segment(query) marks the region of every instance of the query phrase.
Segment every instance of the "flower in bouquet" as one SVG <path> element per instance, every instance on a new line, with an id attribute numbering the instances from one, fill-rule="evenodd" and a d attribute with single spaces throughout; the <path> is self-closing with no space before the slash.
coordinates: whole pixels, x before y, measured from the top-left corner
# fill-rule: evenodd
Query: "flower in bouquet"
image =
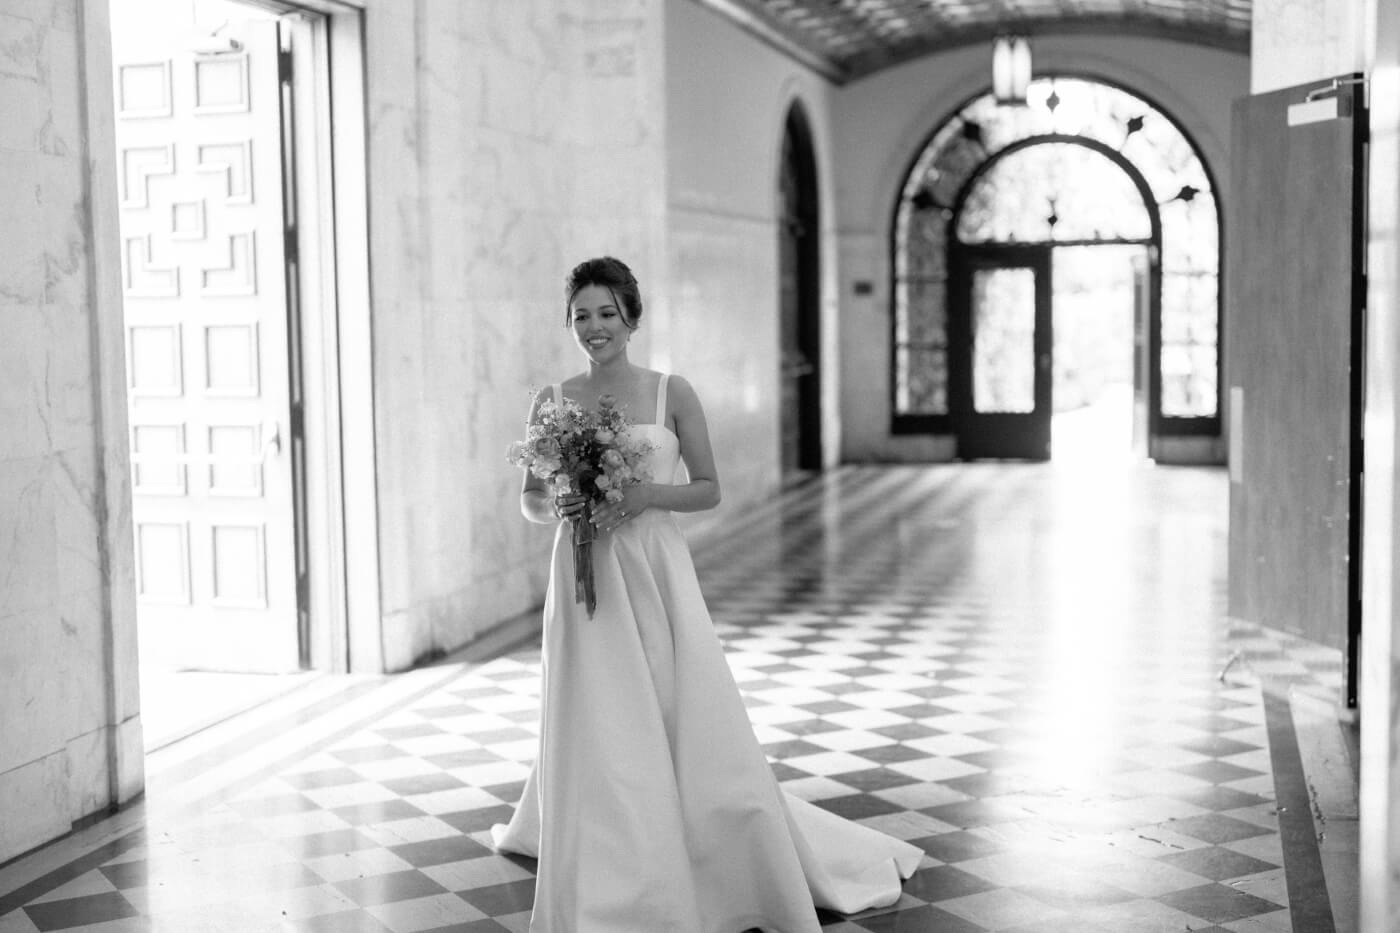
<path id="1" fill-rule="evenodd" d="M 555 495 L 575 493 L 585 496 L 585 509 L 572 520 L 577 601 L 584 602 L 591 617 L 596 601 L 590 549 L 596 533 L 590 517 L 593 504 L 621 501 L 624 487 L 649 481 L 648 459 L 653 446 L 630 432 L 631 425 L 612 395 L 600 395 L 598 409 L 585 409 L 572 399 L 548 400 L 540 404 L 535 422 L 528 426 L 526 439 L 510 444 L 506 460 L 547 482 Z"/>

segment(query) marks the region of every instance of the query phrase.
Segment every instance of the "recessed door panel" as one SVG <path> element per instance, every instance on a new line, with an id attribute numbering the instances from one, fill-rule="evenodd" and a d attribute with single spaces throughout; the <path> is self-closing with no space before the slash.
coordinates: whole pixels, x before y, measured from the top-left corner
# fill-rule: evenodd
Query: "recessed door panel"
<path id="1" fill-rule="evenodd" d="M 1235 103 L 1232 152 L 1233 210 L 1230 224 L 1228 376 L 1231 387 L 1230 614 L 1349 652 L 1348 691 L 1354 699 L 1360 616 L 1360 562 L 1362 292 L 1359 276 L 1363 254 L 1365 112 L 1362 97 L 1352 86 L 1342 86 L 1331 119 L 1294 122 L 1290 111 L 1325 81 L 1241 99 Z"/>
<path id="2" fill-rule="evenodd" d="M 805 121 L 796 110 L 787 119 L 779 181 L 781 213 L 779 218 L 778 261 L 781 367 L 780 382 L 781 469 L 786 476 L 821 468 L 819 297 L 819 210 L 814 157 Z"/>
<path id="3" fill-rule="evenodd" d="M 1030 267 L 975 268 L 972 272 L 970 315 L 973 365 L 973 411 L 979 414 L 1030 414 L 1036 409 L 1035 375 L 1036 369 L 1036 311 L 1035 270 Z"/>
<path id="4" fill-rule="evenodd" d="M 291 456 L 283 444 L 290 408 L 282 172 L 281 100 L 276 22 L 260 21 L 225 25 L 219 38 L 231 40 L 228 52 L 204 53 L 182 48 L 116 48 L 117 133 L 134 493 L 142 663 L 165 669 L 284 671 L 299 667 Z"/>
<path id="5" fill-rule="evenodd" d="M 962 459 L 1001 458 L 1041 460 L 1049 458 L 1051 403 L 1051 252 L 1047 246 L 995 246 L 960 247 L 953 252 L 950 282 L 950 412 L 958 442 L 958 454 Z"/>

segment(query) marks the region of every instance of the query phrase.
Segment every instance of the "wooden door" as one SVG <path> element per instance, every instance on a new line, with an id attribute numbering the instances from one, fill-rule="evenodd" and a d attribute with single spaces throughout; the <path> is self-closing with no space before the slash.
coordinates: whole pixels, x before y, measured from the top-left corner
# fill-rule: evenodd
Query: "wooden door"
<path id="1" fill-rule="evenodd" d="M 115 83 L 135 541 L 141 662 L 162 668 L 277 672 L 299 667 L 292 471 L 289 450 L 290 379 L 285 258 L 278 32 L 275 21 L 229 24 L 218 33 L 228 47 L 217 52 L 162 47 L 116 49 Z"/>
<path id="2" fill-rule="evenodd" d="M 1359 633 L 1362 306 L 1363 140 L 1365 120 L 1360 96 L 1345 86 L 1334 103 L 1323 102 L 1323 119 L 1298 123 L 1298 116 L 1317 116 L 1318 104 L 1299 107 L 1318 83 L 1240 99 L 1234 106 L 1232 184 L 1235 201 L 1230 219 L 1227 348 L 1232 420 L 1229 578 L 1231 615 L 1352 652 Z M 1348 681 L 1354 689 L 1354 653 Z"/>
<path id="3" fill-rule="evenodd" d="M 784 475 L 821 469 L 820 409 L 819 276 L 818 268 L 819 218 L 814 155 L 805 122 L 795 112 L 787 121 L 779 182 L 780 209 L 778 255 L 781 365 L 780 378 L 781 441 L 780 460 Z"/>
<path id="4" fill-rule="evenodd" d="M 950 255 L 950 407 L 960 459 L 1005 458 L 1040 460 L 1049 459 L 1053 376 L 1051 249 L 1045 246 L 957 246 Z"/>

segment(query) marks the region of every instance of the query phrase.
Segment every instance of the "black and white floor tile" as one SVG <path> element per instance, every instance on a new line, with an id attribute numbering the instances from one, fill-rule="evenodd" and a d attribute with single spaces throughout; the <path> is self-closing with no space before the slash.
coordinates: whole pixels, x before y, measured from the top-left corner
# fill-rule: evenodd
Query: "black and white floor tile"
<path id="1" fill-rule="evenodd" d="M 897 905 L 853 917 L 821 916 L 830 933 L 1144 933 L 1190 931 L 1315 933 L 1297 918 L 1327 916 L 1328 892 L 1306 840 L 1307 800 L 1287 800 L 1300 775 L 1288 721 L 1288 689 L 1336 702 L 1342 669 L 1337 654 L 1224 617 L 1225 478 L 1219 471 L 1133 467 L 1087 476 L 1052 465 L 982 465 L 911 468 L 842 468 L 792 490 L 698 554 L 702 582 L 757 735 L 787 791 L 916 844 L 927 856 Z M 272 931 L 525 933 L 535 883 L 531 860 L 498 856 L 489 847 L 488 827 L 509 817 L 537 747 L 538 641 L 486 661 L 455 661 L 390 678 L 325 678 L 206 739 L 206 747 L 154 757 L 145 801 L 0 870 L 0 931 Z"/>

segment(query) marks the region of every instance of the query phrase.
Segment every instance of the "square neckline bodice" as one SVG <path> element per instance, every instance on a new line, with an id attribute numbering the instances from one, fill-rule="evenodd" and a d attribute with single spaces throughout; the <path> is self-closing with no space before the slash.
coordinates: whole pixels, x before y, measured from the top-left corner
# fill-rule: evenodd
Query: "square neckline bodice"
<path id="1" fill-rule="evenodd" d="M 679 441 L 678 435 L 667 423 L 667 415 L 666 408 L 667 404 L 669 373 L 659 373 L 654 416 L 652 420 L 647 422 L 635 421 L 630 423 L 633 428 L 652 427 L 660 428 Z M 568 397 L 564 394 L 562 382 L 551 385 L 552 399 L 557 404 L 561 404 Z M 575 400 L 579 405 L 584 404 Z"/>
<path id="2" fill-rule="evenodd" d="M 661 373 L 658 382 L 654 420 L 647 422 L 632 422 L 628 430 L 646 432 L 652 429 L 660 431 L 660 440 L 652 454 L 652 482 L 673 485 L 680 461 L 680 443 L 678 434 L 667 424 L 667 398 L 669 374 Z M 562 382 L 552 385 L 552 395 L 556 404 L 561 404 L 566 397 L 563 392 Z"/>

